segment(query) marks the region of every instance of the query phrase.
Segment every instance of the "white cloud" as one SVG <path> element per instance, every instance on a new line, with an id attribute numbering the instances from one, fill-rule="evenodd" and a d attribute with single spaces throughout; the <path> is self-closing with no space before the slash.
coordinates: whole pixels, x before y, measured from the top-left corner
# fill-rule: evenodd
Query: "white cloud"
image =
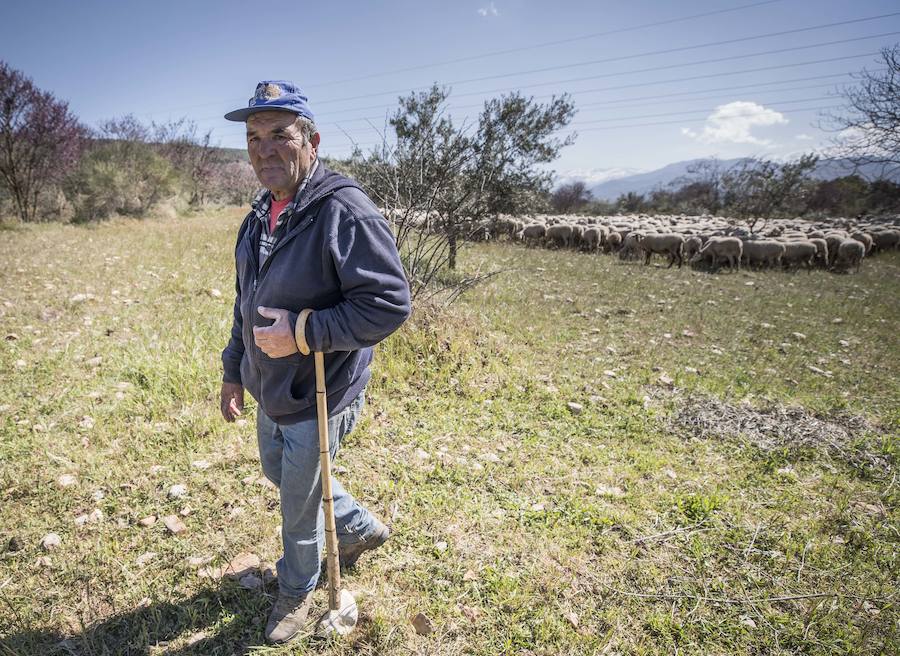
<path id="1" fill-rule="evenodd" d="M 814 137 L 804 133 L 802 133 L 795 136 L 796 141 L 797 140 L 806 141 L 810 141 L 814 140 Z"/>
<path id="2" fill-rule="evenodd" d="M 557 180 L 558 185 L 576 181 L 583 181 L 589 186 L 645 172 L 641 169 L 621 167 L 615 168 L 605 168 L 571 169 L 562 171 Z"/>
<path id="3" fill-rule="evenodd" d="M 477 12 L 480 16 L 485 17 L 493 16 L 495 17 L 499 16 L 499 12 L 493 1 L 492 1 L 486 6 L 478 9 Z"/>
<path id="4" fill-rule="evenodd" d="M 707 144 L 722 143 L 728 143 L 751 144 L 763 146 L 768 146 L 772 144 L 771 140 L 758 138 L 751 134 L 751 129 L 758 126 L 770 126 L 789 122 L 781 113 L 753 102 L 741 101 L 735 101 L 727 104 L 718 106 L 707 118 L 704 127 L 699 133 L 689 128 L 681 128 L 682 134 Z"/>

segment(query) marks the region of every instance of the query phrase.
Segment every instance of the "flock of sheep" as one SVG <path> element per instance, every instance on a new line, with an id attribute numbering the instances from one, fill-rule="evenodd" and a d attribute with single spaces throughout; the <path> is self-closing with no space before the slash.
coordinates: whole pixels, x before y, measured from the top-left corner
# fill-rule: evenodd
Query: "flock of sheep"
<path id="1" fill-rule="evenodd" d="M 642 214 L 625 216 L 576 217 L 572 216 L 537 216 L 524 220 L 504 215 L 481 227 L 480 236 L 487 239 L 512 239 L 530 246 L 577 249 L 582 251 L 616 253 L 623 259 L 642 259 L 648 265 L 654 255 L 666 256 L 669 268 L 677 263 L 680 268 L 685 261 L 695 266 L 708 266 L 714 271 L 725 265 L 731 270 L 739 270 L 742 264 L 754 268 L 770 267 L 791 269 L 821 267 L 836 271 L 859 270 L 863 259 L 877 252 L 895 249 L 900 245 L 900 217 L 872 219 L 833 219 L 814 221 L 799 219 L 766 221 L 761 231 L 754 233 L 732 220 L 721 217 L 651 216 Z"/>

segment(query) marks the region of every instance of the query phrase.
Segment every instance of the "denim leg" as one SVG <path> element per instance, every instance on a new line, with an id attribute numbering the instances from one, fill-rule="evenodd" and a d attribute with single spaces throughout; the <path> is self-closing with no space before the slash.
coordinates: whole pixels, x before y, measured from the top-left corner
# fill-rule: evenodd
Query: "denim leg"
<path id="1" fill-rule="evenodd" d="M 259 410 L 257 426 L 261 462 L 266 476 L 280 487 L 284 556 L 277 563 L 279 588 L 289 594 L 302 595 L 314 589 L 318 579 L 320 568 L 320 555 L 324 546 L 324 518 L 319 461 L 318 429 L 316 419 L 281 427 Z M 367 538 L 375 529 L 375 521 L 371 514 L 350 495 L 332 475 L 335 516 L 338 538 L 341 543 L 351 543 Z M 328 420 L 331 458 L 336 459 L 342 437 L 351 431 L 357 420 L 363 404 L 362 394 L 344 410 Z"/>

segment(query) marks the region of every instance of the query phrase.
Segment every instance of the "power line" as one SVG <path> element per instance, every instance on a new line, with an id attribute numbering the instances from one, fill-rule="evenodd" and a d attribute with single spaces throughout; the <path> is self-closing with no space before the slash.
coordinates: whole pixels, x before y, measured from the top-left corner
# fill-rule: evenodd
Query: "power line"
<path id="1" fill-rule="evenodd" d="M 708 120 L 705 118 L 697 119 L 681 119 L 670 121 L 649 122 L 611 126 L 594 127 L 576 131 L 577 133 L 586 132 L 601 131 L 639 127 L 664 125 L 677 124 L 689 122 L 702 122 Z M 825 106 L 805 108 L 784 111 L 778 113 L 787 114 L 842 108 L 842 105 L 832 105 L 830 106 Z M 742 118 L 756 116 L 757 113 L 731 114 L 728 118 Z"/>
<path id="2" fill-rule="evenodd" d="M 829 58 L 796 63 L 773 65 L 740 70 L 706 74 L 672 79 L 668 80 L 636 83 L 575 91 L 570 93 L 588 93 L 635 88 L 678 82 L 692 81 L 696 80 L 773 70 L 840 61 L 874 56 L 880 54 L 878 51 L 861 54 Z M 608 77 L 608 75 L 600 75 L 543 83 L 539 83 L 482 91 L 456 94 L 456 97 L 464 97 L 489 93 L 498 93 L 542 86 L 582 81 L 587 81 L 599 78 Z M 633 72 L 617 73 L 614 75 L 627 75 Z"/>
<path id="3" fill-rule="evenodd" d="M 681 17 L 610 30 L 514 48 L 494 51 L 444 61 L 401 68 L 387 71 L 311 85 L 311 88 L 329 86 L 386 76 L 404 72 L 408 72 L 452 64 L 478 60 L 490 57 L 527 51 L 606 36 L 655 27 L 728 13 L 775 3 L 782 0 L 766 0 L 740 6 Z"/>
<path id="4" fill-rule="evenodd" d="M 710 47 L 714 47 L 731 44 L 823 29 L 850 24 L 887 18 L 900 15 L 900 11 L 877 16 L 831 23 L 764 34 L 699 44 L 606 58 L 569 64 L 559 65 L 530 70 L 525 73 L 506 73 L 459 81 L 447 82 L 448 85 L 470 82 L 513 77 L 524 74 L 539 73 L 604 63 L 608 63 L 664 54 L 669 54 Z M 864 39 L 872 37 L 860 37 Z"/>
<path id="5" fill-rule="evenodd" d="M 900 31 L 884 33 L 818 43 L 801 46 L 797 46 L 724 57 L 719 57 L 682 63 L 616 72 L 549 82 L 517 86 L 512 89 L 529 88 L 551 84 L 558 84 L 649 72 L 728 61 L 789 52 L 842 44 L 871 39 L 898 35 Z M 369 94 L 317 101 L 316 105 L 324 105 L 377 96 L 420 91 L 430 89 L 431 85 L 424 87 L 416 87 Z M 461 84 L 473 81 L 478 81 L 482 78 L 474 78 L 470 80 L 459 80 L 449 84 Z M 542 72 L 541 68 L 531 71 L 524 71 L 516 74 L 521 75 L 531 72 Z M 458 95 L 472 95 L 486 93 L 481 91 Z"/>
<path id="6" fill-rule="evenodd" d="M 575 93 L 585 93 L 602 92 L 627 88 L 652 86 L 712 77 L 729 76 L 751 72 L 757 72 L 833 61 L 871 56 L 878 53 L 864 53 L 864 54 L 791 64 L 787 64 L 696 76 L 666 80 L 598 88 Z M 580 106 L 583 107 L 601 104 L 622 102 L 626 100 L 649 100 L 662 99 L 673 96 L 691 94 L 695 92 L 675 92 L 677 93 L 637 97 L 612 101 L 601 101 Z M 853 74 L 852 72 L 838 74 L 793 78 L 777 82 L 777 84 L 784 84 L 802 81 L 824 79 L 835 77 L 842 77 Z M 705 91 L 721 91 L 740 90 L 765 85 L 775 84 L 772 82 L 745 85 L 734 85 Z M 223 128 L 213 128 L 217 133 L 232 126 L 223 126 Z M 457 110 L 467 107 L 479 107 L 483 105 L 470 105 L 466 106 L 458 106 Z M 352 120 L 369 120 L 370 117 L 359 117 Z M 771 91 L 783 91 L 783 89 L 774 89 Z M 319 127 L 327 127 L 327 122 Z M 350 119 L 341 121 L 345 124 Z M 377 117 L 371 117 L 372 121 Z M 239 133 L 243 136 L 243 132 Z"/>
<path id="7" fill-rule="evenodd" d="M 626 118 L 618 117 L 612 117 L 576 122 L 569 124 L 573 127 L 590 124 L 607 122 L 639 119 L 648 118 L 654 118 L 702 113 L 714 112 L 718 108 L 707 108 L 699 110 L 688 110 L 677 112 L 669 112 L 631 116 Z M 833 96 L 820 96 L 818 97 L 792 100 L 769 101 L 767 104 L 772 106 L 826 100 L 832 100 Z"/>

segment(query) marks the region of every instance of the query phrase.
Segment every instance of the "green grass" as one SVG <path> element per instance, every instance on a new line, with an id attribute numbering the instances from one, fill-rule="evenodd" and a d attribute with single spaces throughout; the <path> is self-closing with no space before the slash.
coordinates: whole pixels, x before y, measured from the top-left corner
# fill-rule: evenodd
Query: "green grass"
<path id="1" fill-rule="evenodd" d="M 620 262 L 613 258 L 482 243 L 463 252 L 463 270 L 504 270 L 444 312 L 421 307 L 409 324 L 379 347 L 364 421 L 346 440 L 336 463 L 342 483 L 395 529 L 391 542 L 345 577 L 361 606 L 360 626 L 347 642 L 305 640 L 280 648 L 260 646 L 271 597 L 229 581 L 202 577 L 190 557 L 215 567 L 246 551 L 272 563 L 280 556 L 278 493 L 261 484 L 250 402 L 245 422 L 227 425 L 218 414 L 219 355 L 230 327 L 234 237 L 242 212 L 230 211 L 173 221 L 115 222 L 89 227 L 41 225 L 3 231 L 0 280 L 0 601 L 0 654 L 350 654 L 886 654 L 898 651 L 898 488 L 895 477 L 900 401 L 900 255 L 894 252 L 865 262 L 859 275 L 754 273 L 716 275 Z M 831 444 L 832 432 L 802 444 L 751 439 L 754 424 L 784 409 L 791 418 L 785 437 L 806 421 L 846 429 L 844 443 Z M 137 519 L 183 512 L 188 533 L 170 537 L 160 523 L 144 529 Z M 436 632 L 416 636 L 409 619 L 420 611 L 430 616 Z M 700 434 L 688 422 L 705 409 L 715 425 Z M 61 535 L 61 547 L 45 553 L 38 543 L 49 531 Z M 166 490 L 176 482 L 187 485 L 188 497 L 168 500 Z M 77 526 L 75 518 L 100 508 L 104 519 Z M 56 482 L 62 474 L 75 474 L 77 484 L 63 488 Z M 324 611 L 325 593 L 319 590 L 314 613 Z M 716 408 L 733 418 L 715 426 Z"/>

